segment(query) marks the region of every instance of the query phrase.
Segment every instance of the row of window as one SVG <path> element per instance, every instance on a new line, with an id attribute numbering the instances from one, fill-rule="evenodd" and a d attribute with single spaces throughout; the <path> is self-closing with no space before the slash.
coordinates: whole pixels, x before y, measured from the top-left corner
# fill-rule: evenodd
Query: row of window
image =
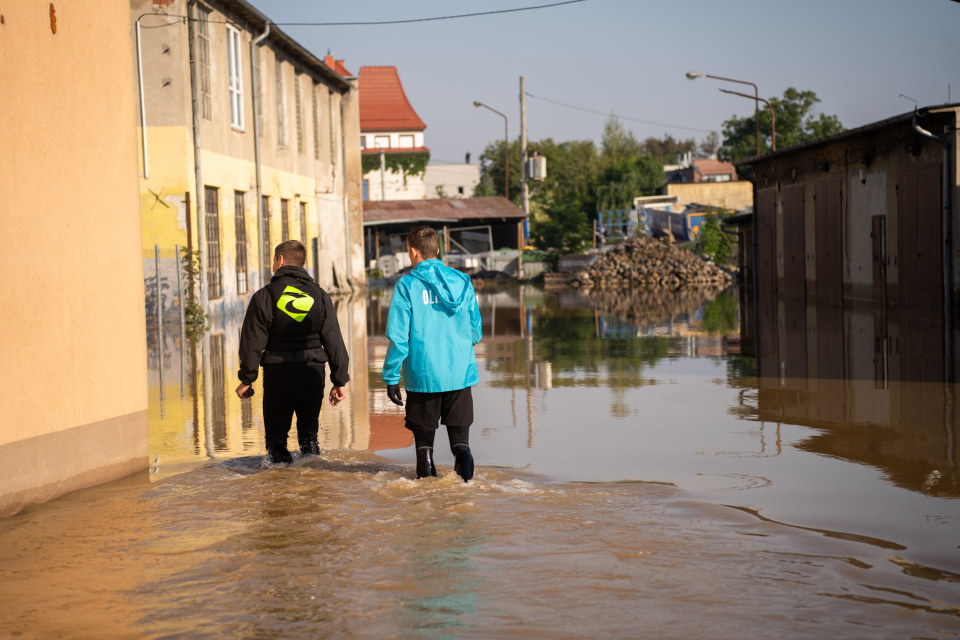
<path id="1" fill-rule="evenodd" d="M 372 148 L 391 148 L 391 139 L 389 135 L 360 135 L 360 143 L 361 149 Z M 403 134 L 398 136 L 399 140 L 398 148 L 414 148 L 415 144 L 415 136 Z M 367 145 L 368 140 L 373 144 Z"/>
<path id="2" fill-rule="evenodd" d="M 229 23 L 226 27 L 228 83 L 231 127 L 241 131 L 245 130 L 245 114 L 243 106 L 243 57 L 241 43 L 241 32 Z M 202 119 L 213 120 L 213 85 L 211 74 L 212 33 L 210 26 L 211 10 L 201 7 L 198 31 L 198 51 L 200 95 L 200 108 Z M 283 63 L 280 57 L 275 57 L 275 81 L 278 145 L 283 148 L 287 147 L 286 107 L 284 86 Z M 295 72 L 294 94 L 296 121 L 297 151 L 301 154 L 305 154 L 304 125 L 300 73 Z M 318 95 L 320 84 L 312 83 L 311 99 L 313 123 L 313 142 L 315 159 L 320 160 L 320 107 Z M 259 64 L 256 68 L 259 104 L 258 121 L 260 136 L 264 136 L 265 126 L 264 114 L 266 102 L 266 89 Z M 327 90 L 328 107 L 327 111 L 330 134 L 330 159 L 335 158 L 333 115 L 333 93 Z"/>
<path id="3" fill-rule="evenodd" d="M 219 187 L 205 186 L 204 215 L 205 219 L 208 299 L 216 299 L 223 296 L 220 237 L 220 191 Z M 237 282 L 237 294 L 244 294 L 248 292 L 250 270 L 248 266 L 248 243 L 246 229 L 246 216 L 244 204 L 245 191 L 234 191 L 235 241 L 235 267 Z M 264 255 L 272 257 L 274 248 L 271 243 L 269 222 L 271 217 L 270 196 L 262 196 L 263 220 L 262 238 Z M 290 240 L 290 199 L 280 198 L 281 241 Z M 308 247 L 306 202 L 299 202 L 299 240 Z"/>

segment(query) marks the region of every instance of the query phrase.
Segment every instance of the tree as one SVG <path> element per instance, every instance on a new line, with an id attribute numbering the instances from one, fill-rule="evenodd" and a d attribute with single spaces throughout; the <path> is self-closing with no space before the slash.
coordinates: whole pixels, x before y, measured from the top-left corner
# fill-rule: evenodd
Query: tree
<path id="1" fill-rule="evenodd" d="M 651 195 L 663 182 L 663 165 L 641 145 L 637 142 L 632 133 L 626 132 L 621 123 L 612 115 L 605 125 L 601 146 L 599 179 L 596 186 L 597 210 L 631 209 L 633 205 L 633 199 L 638 196 Z"/>
<path id="2" fill-rule="evenodd" d="M 590 239 L 592 229 L 586 214 L 582 211 L 578 200 L 560 202 L 550 207 L 548 216 L 534 221 L 531 227 L 531 233 L 538 247 L 555 249 L 562 253 L 582 253 Z"/>
<path id="3" fill-rule="evenodd" d="M 547 160 L 547 178 L 534 188 L 530 198 L 531 234 L 539 248 L 574 252 L 583 251 L 593 232 L 590 221 L 599 210 L 632 208 L 634 197 L 653 194 L 663 181 L 663 165 L 612 116 L 606 123 L 600 148 L 591 140 L 557 142 L 549 138 L 529 143 L 528 154 L 538 153 Z M 504 141 L 488 144 L 481 156 L 481 177 L 475 192 L 478 196 L 504 195 Z M 520 202 L 520 141 L 510 142 L 510 199 L 516 203 Z"/>
<path id="4" fill-rule="evenodd" d="M 699 146 L 698 152 L 701 158 L 710 158 L 715 157 L 720 146 L 720 139 L 718 133 L 714 131 L 712 131 L 702 139 Z"/>
<path id="5" fill-rule="evenodd" d="M 651 137 L 646 138 L 643 143 L 643 148 L 651 155 L 662 164 L 677 164 L 685 153 L 693 153 L 696 149 L 696 143 L 694 139 L 682 140 L 677 140 L 667 133 L 662 139 Z"/>
<path id="6" fill-rule="evenodd" d="M 813 107 L 821 101 L 813 91 L 799 91 L 791 87 L 784 92 L 783 98 L 771 98 L 770 102 L 775 115 L 777 147 L 782 148 L 820 137 L 831 135 L 845 130 L 836 116 L 823 114 L 813 115 Z M 756 155 L 756 121 L 754 116 L 744 118 L 733 117 L 723 123 L 723 142 L 718 152 L 720 159 L 734 162 Z M 761 142 L 761 154 L 768 152 L 771 148 L 768 143 L 771 133 L 771 123 L 770 112 L 761 104 L 759 115 Z"/>
<path id="7" fill-rule="evenodd" d="M 503 139 L 495 142 L 488 144 L 479 158 L 481 169 L 480 181 L 475 191 L 476 196 L 503 196 L 505 192 L 505 143 Z M 509 154 L 510 188 L 511 202 L 520 203 L 521 184 L 520 186 L 521 157 L 519 140 L 510 143 Z"/>
<path id="8" fill-rule="evenodd" d="M 699 234 L 699 252 L 712 260 L 719 266 L 725 266 L 728 260 L 732 257 L 734 250 L 734 244 L 730 235 L 723 230 L 721 223 L 724 214 L 714 209 L 708 209 L 704 217 L 704 221 Z"/>

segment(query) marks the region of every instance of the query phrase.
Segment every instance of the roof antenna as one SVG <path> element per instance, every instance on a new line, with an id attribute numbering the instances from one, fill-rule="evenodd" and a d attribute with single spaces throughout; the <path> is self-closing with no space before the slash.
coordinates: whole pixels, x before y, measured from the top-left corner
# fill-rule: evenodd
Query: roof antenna
<path id="1" fill-rule="evenodd" d="M 915 106 L 914 109 L 914 113 L 917 114 L 918 112 L 918 102 L 914 99 L 910 97 L 903 94 L 899 94 L 899 98 L 904 98 L 909 100 L 913 102 Z"/>

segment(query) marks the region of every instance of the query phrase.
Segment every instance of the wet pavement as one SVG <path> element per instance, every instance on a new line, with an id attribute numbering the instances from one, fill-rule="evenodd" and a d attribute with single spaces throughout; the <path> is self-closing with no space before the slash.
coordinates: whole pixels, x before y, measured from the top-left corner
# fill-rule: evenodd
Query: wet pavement
<path id="1" fill-rule="evenodd" d="M 215 326 L 196 346 L 180 342 L 179 327 L 166 327 L 161 353 L 155 330 L 150 336 L 151 470 L 124 482 L 72 494 L 0 521 L 0 625 L 16 637 L 544 637 L 954 637 L 960 633 L 960 482 L 957 470 L 957 387 L 930 379 L 891 343 L 873 341 L 871 309 L 800 306 L 807 323 L 802 334 L 787 330 L 787 316 L 744 305 L 738 291 L 584 296 L 576 291 L 485 287 L 477 291 L 484 323 L 471 438 L 479 474 L 468 486 L 458 480 L 442 431 L 437 446 L 438 480 L 414 481 L 412 439 L 379 379 L 390 291 L 338 303 L 338 315 L 354 361 L 347 402 L 323 409 L 323 455 L 274 468 L 264 462 L 259 395 L 247 402 L 235 397 L 239 320 Z M 895 318 L 883 335 L 897 336 Z"/>

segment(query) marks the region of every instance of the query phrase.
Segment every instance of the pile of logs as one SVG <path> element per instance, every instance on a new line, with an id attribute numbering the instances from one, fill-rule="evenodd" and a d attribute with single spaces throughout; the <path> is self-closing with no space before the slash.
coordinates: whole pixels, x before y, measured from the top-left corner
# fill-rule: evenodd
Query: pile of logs
<path id="1" fill-rule="evenodd" d="M 586 295 L 599 313 L 614 316 L 637 325 L 639 330 L 645 331 L 686 314 L 688 319 L 693 318 L 701 307 L 717 297 L 723 289 L 715 284 L 701 287 L 683 288 L 675 290 L 655 290 L 643 288 L 630 288 L 622 290 L 581 290 L 582 294 Z"/>
<path id="2" fill-rule="evenodd" d="M 689 287 L 720 286 L 728 284 L 732 279 L 731 275 L 711 262 L 691 252 L 646 236 L 638 236 L 602 254 L 597 261 L 571 279 L 570 285 L 576 287 L 603 289 L 609 288 L 642 287 L 650 289 L 677 289 Z"/>

